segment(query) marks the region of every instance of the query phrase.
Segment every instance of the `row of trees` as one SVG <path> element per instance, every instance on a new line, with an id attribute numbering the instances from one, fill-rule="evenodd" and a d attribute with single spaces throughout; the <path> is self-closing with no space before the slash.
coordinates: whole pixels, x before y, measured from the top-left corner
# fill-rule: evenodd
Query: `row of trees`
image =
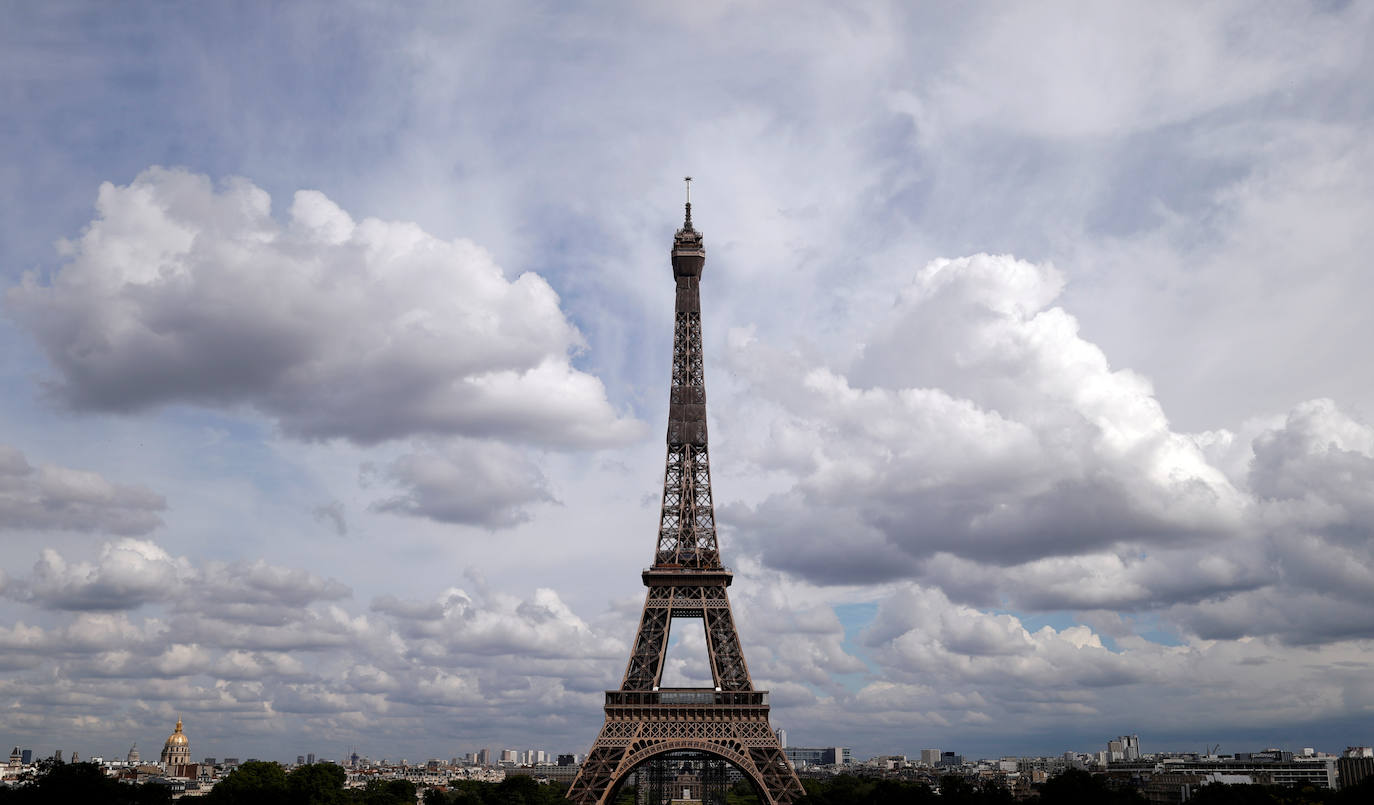
<path id="1" fill-rule="evenodd" d="M 345 789 L 346 774 L 343 768 L 331 763 L 318 763 L 299 766 L 288 773 L 276 762 L 252 761 L 241 765 L 217 783 L 204 798 L 205 805 L 414 805 L 417 798 L 416 786 L 407 780 L 373 780 L 363 789 Z"/>
<path id="2" fill-rule="evenodd" d="M 322 763 L 299 766 L 289 772 L 275 762 L 252 761 L 242 764 L 215 785 L 207 795 L 196 801 L 211 805 L 415 805 L 418 791 L 412 782 L 400 780 L 374 780 L 362 789 L 345 789 L 346 773 L 339 765 Z M 170 805 L 172 798 L 169 787 L 151 783 L 134 785 L 108 777 L 100 766 L 91 763 L 55 764 L 50 762 L 42 764 L 21 787 L 0 786 L 0 805 Z M 564 802 L 565 786 L 541 785 L 527 777 L 511 777 L 500 783 L 454 781 L 447 792 L 431 789 L 425 792 L 424 805 L 551 805 Z"/>
<path id="3" fill-rule="evenodd" d="M 0 805 L 50 805 L 54 803 L 71 803 L 78 805 L 168 805 L 172 802 L 170 789 L 160 785 L 130 785 L 108 777 L 100 766 L 92 763 L 58 764 L 43 760 L 23 785 L 12 787 L 0 786 Z"/>
<path id="4" fill-rule="evenodd" d="M 244 763 L 218 783 L 205 798 L 206 805 L 415 805 L 418 791 L 412 782 L 397 780 L 375 780 L 362 789 L 344 789 L 346 774 L 340 766 L 326 763 L 301 766 L 288 773 L 278 764 L 267 762 Z M 540 784 L 530 777 L 512 776 L 499 783 L 459 780 L 452 781 L 445 791 L 431 789 L 425 790 L 422 802 L 426 805 L 552 805 L 565 802 L 565 787 L 557 784 Z"/>
<path id="5" fill-rule="evenodd" d="M 1010 792 L 998 783 L 978 784 L 952 774 L 939 780 L 939 795 L 923 783 L 857 777 L 842 775 L 828 780 L 804 780 L 807 794 L 797 805 L 999 805 L 1015 802 Z M 1335 791 L 1314 786 L 1279 786 L 1208 784 L 1195 791 L 1189 801 L 1191 805 L 1366 805 L 1374 802 L 1374 777 L 1358 785 Z M 1132 805 L 1146 802 L 1134 787 L 1112 787 L 1106 777 L 1079 770 L 1068 770 L 1039 786 L 1039 805 Z"/>
<path id="6" fill-rule="evenodd" d="M 1195 791 L 1188 802 L 1198 805 L 1366 805 L 1374 801 L 1374 778 L 1369 778 L 1354 786 L 1349 786 L 1337 791 L 1310 785 L 1282 786 L 1208 784 Z"/>
<path id="7" fill-rule="evenodd" d="M 807 793 L 796 805 L 885 805 L 889 803 L 907 805 L 999 805 L 1015 802 L 1010 792 L 1000 784 L 976 785 L 959 776 L 951 775 L 940 778 L 940 795 L 923 782 L 918 782 L 841 775 L 831 778 L 802 780 Z"/>
<path id="8" fill-rule="evenodd" d="M 423 805 L 554 805 L 568 802 L 565 798 L 566 786 L 555 783 L 541 784 L 527 776 L 511 776 L 499 783 L 494 783 L 465 780 L 453 780 L 445 793 L 432 788 L 425 793 Z"/>
<path id="9" fill-rule="evenodd" d="M 204 805 L 415 805 L 418 796 L 414 783 L 398 780 L 375 780 L 362 789 L 345 789 L 346 772 L 337 765 L 325 763 L 300 766 L 288 773 L 278 763 L 253 761 L 241 765 L 222 780 L 203 798 Z M 804 780 L 806 795 L 796 805 L 1004 805 L 1015 802 L 1010 792 L 999 783 L 976 783 L 954 774 L 939 779 L 939 795 L 924 783 L 841 775 L 833 778 Z M 107 777 L 98 765 L 86 763 L 41 766 L 28 785 L 12 788 L 0 787 L 0 805 L 48 805 L 55 803 L 102 805 L 170 805 L 170 789 L 156 784 L 130 785 Z M 1195 805 L 1365 805 L 1374 801 L 1374 778 L 1336 792 L 1315 786 L 1207 785 L 1195 791 L 1189 801 Z M 426 790 L 423 805 L 553 805 L 564 802 L 565 786 L 539 783 L 528 777 L 512 776 L 499 783 L 454 780 L 446 791 Z M 1146 802 L 1134 788 L 1114 789 L 1103 776 L 1072 769 L 1047 781 L 1039 789 L 1039 805 L 1132 805 Z M 727 805 L 757 802 L 746 783 L 738 783 L 730 790 Z M 628 786 L 620 792 L 620 802 L 634 802 L 634 788 Z"/>

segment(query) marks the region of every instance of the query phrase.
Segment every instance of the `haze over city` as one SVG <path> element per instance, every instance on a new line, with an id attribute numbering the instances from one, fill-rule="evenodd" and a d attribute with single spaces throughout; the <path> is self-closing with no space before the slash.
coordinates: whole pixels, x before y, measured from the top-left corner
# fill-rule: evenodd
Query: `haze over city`
<path id="1" fill-rule="evenodd" d="M 667 254 L 682 216 L 684 174 L 708 254 L 700 292 L 716 514 L 735 618 L 753 679 L 795 746 L 851 747 L 856 758 L 939 747 L 970 757 L 1100 751 L 1110 737 L 1138 734 L 1143 751 L 1368 746 L 1374 705 L 1374 382 L 1365 353 L 1373 340 L 1374 152 L 1369 3 L 955 4 L 295 4 L 276 6 L 6 3 L 0 28 L 0 179 L 0 741 L 109 756 L 137 742 L 151 757 L 181 717 L 195 756 L 450 758 L 486 748 L 586 753 L 603 721 L 603 691 L 620 683 L 645 595 L 639 572 L 653 561 L 663 470 L 675 291 Z M 702 634 L 679 628 L 664 684 L 709 685 Z"/>

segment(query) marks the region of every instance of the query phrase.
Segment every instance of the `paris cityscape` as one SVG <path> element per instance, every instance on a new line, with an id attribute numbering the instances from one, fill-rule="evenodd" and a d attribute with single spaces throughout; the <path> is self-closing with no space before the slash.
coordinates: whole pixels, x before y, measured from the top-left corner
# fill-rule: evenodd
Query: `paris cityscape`
<path id="1" fill-rule="evenodd" d="M 1148 802 L 1186 801 L 1208 783 L 1238 784 L 1354 791 L 1362 802 L 1370 786 L 1361 782 L 1374 779 L 1374 748 L 1350 746 L 1336 756 L 1307 747 L 1292 751 L 1277 748 L 1221 754 L 1217 745 L 1194 752 L 1142 752 L 1139 735 L 1123 735 L 1107 740 L 1102 750 L 1035 757 L 967 758 L 952 750 L 924 749 L 911 756 L 895 754 L 856 759 L 848 747 L 795 747 L 788 744 L 785 729 L 775 733 L 790 763 L 804 779 L 825 781 L 847 776 L 920 783 L 936 791 L 958 779 L 970 787 L 1000 790 L 1008 801 L 1029 799 L 1045 783 L 1068 772 L 1094 771 L 1126 791 L 1139 790 Z M 173 797 L 202 796 L 242 766 L 248 768 L 265 762 L 291 773 L 320 764 L 339 768 L 338 777 L 348 789 L 371 791 L 400 782 L 407 801 L 416 798 L 425 803 L 452 801 L 442 796 L 466 783 L 497 785 L 508 779 L 523 780 L 561 790 L 575 779 L 585 758 L 573 752 L 556 754 L 537 749 L 480 749 L 445 759 L 370 758 L 353 749 L 337 759 L 303 753 L 290 760 L 261 761 L 255 758 L 191 758 L 189 739 L 179 720 L 156 761 L 142 758 L 136 746 L 120 757 L 86 756 L 83 761 L 100 767 L 107 776 L 134 785 L 148 785 Z M 7 766 L 0 770 L 0 782 L 32 778 L 40 763 L 31 749 L 14 747 Z M 56 750 L 45 759 L 50 763 L 81 763 L 81 756 Z M 701 787 L 699 779 L 687 784 Z"/>
<path id="2" fill-rule="evenodd" d="M 1374 801 L 1374 378 L 1366 368 L 1374 299 L 1374 108 L 1367 90 L 1374 3 L 993 3 L 343 3 L 0 3 L 6 124 L 0 127 L 0 740 L 0 802 L 308 804 L 847 805 L 851 803 L 1360 803 Z"/>

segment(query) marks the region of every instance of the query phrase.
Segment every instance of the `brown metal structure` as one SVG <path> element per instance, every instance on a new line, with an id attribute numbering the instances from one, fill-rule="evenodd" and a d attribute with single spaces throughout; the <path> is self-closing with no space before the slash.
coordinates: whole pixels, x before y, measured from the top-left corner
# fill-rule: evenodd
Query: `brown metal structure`
<path id="1" fill-rule="evenodd" d="M 705 254 L 702 234 L 693 228 L 689 196 L 683 227 L 676 232 L 670 257 L 677 286 L 672 375 L 667 433 L 667 452 L 660 524 L 653 566 L 642 572 L 648 595 L 620 690 L 606 691 L 606 721 L 566 796 L 579 805 L 600 805 L 611 800 L 627 776 L 646 761 L 672 753 L 705 753 L 733 764 L 752 782 L 763 803 L 785 805 L 805 794 L 769 723 L 768 691 L 754 690 L 738 638 L 727 593 L 733 575 L 720 561 L 711 494 L 699 285 Z M 672 620 L 683 618 L 703 620 L 714 688 L 662 689 L 660 685 Z"/>

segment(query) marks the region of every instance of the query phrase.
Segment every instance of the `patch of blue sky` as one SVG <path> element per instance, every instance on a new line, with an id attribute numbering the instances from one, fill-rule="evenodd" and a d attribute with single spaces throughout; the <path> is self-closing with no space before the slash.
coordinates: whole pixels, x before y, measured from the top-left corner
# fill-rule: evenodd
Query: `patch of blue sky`
<path id="1" fill-rule="evenodd" d="M 1010 610 L 988 610 L 991 615 L 1010 615 L 1018 619 L 1026 630 L 1033 633 L 1044 627 L 1049 626 L 1057 631 L 1082 624 L 1069 612 L 1022 613 Z"/>
<path id="2" fill-rule="evenodd" d="M 868 672 L 854 672 L 831 675 L 833 679 L 848 692 L 856 692 L 875 678 L 881 676 L 880 670 L 868 654 L 867 649 L 858 638 L 861 633 L 876 617 L 878 609 L 878 602 L 858 602 L 832 605 L 832 607 L 844 630 L 843 650 L 862 661 L 868 668 Z"/>
<path id="3" fill-rule="evenodd" d="M 1171 626 L 1157 613 L 1122 614 L 1122 617 L 1133 625 L 1136 635 L 1155 643 L 1170 646 L 1178 646 L 1184 643 L 1182 636 L 1176 627 Z"/>
<path id="4" fill-rule="evenodd" d="M 1131 630 L 1134 635 L 1158 644 L 1170 646 L 1183 645 L 1181 635 L 1175 630 L 1167 626 L 1157 613 L 1144 612 L 1140 613 L 1118 613 L 1119 617 Z M 1028 632 L 1033 633 L 1047 626 L 1059 631 L 1075 626 L 1086 625 L 1074 612 L 1060 611 L 1033 613 L 1022 613 L 1011 610 L 990 610 L 991 614 L 1006 614 L 1017 618 Z M 1116 638 L 1094 627 L 1094 631 L 1107 649 L 1119 651 L 1120 647 Z"/>

